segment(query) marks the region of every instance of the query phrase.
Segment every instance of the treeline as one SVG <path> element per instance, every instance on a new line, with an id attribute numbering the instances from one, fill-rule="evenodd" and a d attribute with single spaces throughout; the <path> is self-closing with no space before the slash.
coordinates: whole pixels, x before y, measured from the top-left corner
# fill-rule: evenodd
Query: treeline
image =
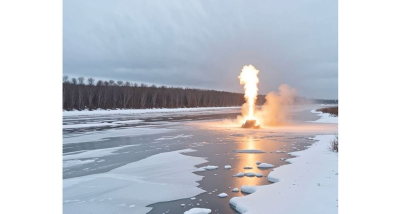
<path id="1" fill-rule="evenodd" d="M 164 86 L 158 87 L 154 85 L 149 86 L 144 84 L 140 84 L 128 82 L 108 80 L 110 81 L 96 80 L 92 78 L 88 78 L 85 82 L 85 77 L 73 78 L 69 79 L 69 76 L 63 76 L 63 110 L 104 109 L 132 109 L 155 108 L 212 107 L 239 106 L 245 102 L 243 94 L 219 91 L 194 89 L 188 88 L 166 87 Z M 263 95 L 259 95 L 258 100 L 258 104 L 264 103 L 265 99 Z"/>

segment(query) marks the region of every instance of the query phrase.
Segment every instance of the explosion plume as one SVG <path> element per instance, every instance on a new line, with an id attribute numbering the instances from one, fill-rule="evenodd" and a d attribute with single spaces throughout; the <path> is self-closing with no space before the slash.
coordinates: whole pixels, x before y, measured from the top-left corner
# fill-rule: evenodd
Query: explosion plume
<path id="1" fill-rule="evenodd" d="M 244 85 L 245 95 L 244 95 L 246 102 L 243 106 L 243 109 L 245 109 L 248 111 L 242 111 L 242 113 L 244 117 L 244 119 L 242 127 L 248 126 L 248 128 L 257 128 L 258 124 L 256 118 L 254 117 L 255 105 L 257 97 L 258 92 L 258 88 L 257 84 L 259 83 L 259 79 L 257 75 L 258 75 L 259 71 L 253 66 L 252 65 L 248 65 L 243 67 L 242 71 L 238 77 L 241 85 Z"/>

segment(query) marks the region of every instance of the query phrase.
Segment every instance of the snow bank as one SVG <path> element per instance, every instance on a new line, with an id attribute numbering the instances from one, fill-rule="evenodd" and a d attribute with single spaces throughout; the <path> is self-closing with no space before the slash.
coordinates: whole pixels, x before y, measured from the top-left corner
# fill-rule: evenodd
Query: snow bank
<path id="1" fill-rule="evenodd" d="M 83 124 L 71 124 L 63 125 L 63 129 L 76 129 L 83 128 L 100 127 L 105 127 L 114 126 L 118 126 L 117 124 L 107 123 L 87 123 Z"/>
<path id="2" fill-rule="evenodd" d="M 81 116 L 98 115 L 102 115 L 123 114 L 134 114 L 155 113 L 160 113 L 181 112 L 193 112 L 197 111 L 216 110 L 233 109 L 237 108 L 238 109 L 242 107 L 200 107 L 198 108 L 186 108 L 164 109 L 127 109 L 105 110 L 94 110 L 90 111 L 86 110 L 78 111 L 77 110 L 71 111 L 63 111 L 63 115 L 64 117 L 73 116 Z"/>
<path id="3" fill-rule="evenodd" d="M 338 117 L 331 116 L 329 113 L 324 113 L 320 111 L 318 111 L 314 109 L 315 110 L 311 110 L 311 114 L 312 113 L 318 114 L 316 115 L 321 117 L 321 118 L 315 121 L 309 121 L 307 122 L 320 123 L 338 123 Z"/>
<path id="4" fill-rule="evenodd" d="M 243 197 L 235 197 L 230 200 L 230 204 L 240 213 L 252 214 L 265 213 L 266 209 L 271 214 L 298 214 L 315 213 L 338 214 L 338 173 L 338 157 L 337 153 L 330 152 L 327 148 L 331 140 L 334 139 L 334 135 L 319 135 L 314 138 L 317 142 L 312 145 L 309 149 L 302 151 L 290 153 L 297 157 L 286 160 L 292 164 L 282 166 L 275 169 L 269 174 L 268 178 L 279 182 L 269 185 L 248 188 L 247 186 L 242 186 L 242 191 L 248 192 L 254 190 L 253 194 Z"/>
<path id="5" fill-rule="evenodd" d="M 201 208 L 193 208 L 185 212 L 183 213 L 185 214 L 207 214 L 211 213 L 212 210 L 211 209 Z"/>
<path id="6" fill-rule="evenodd" d="M 191 149 L 176 151 L 158 154 L 123 166 L 104 173 L 85 176 L 68 179 L 64 179 L 63 185 L 64 213 L 82 213 L 83 210 L 87 213 L 134 213 L 141 214 L 148 213 L 152 208 L 146 206 L 157 202 L 177 200 L 184 198 L 189 198 L 204 192 L 198 185 L 197 181 L 201 180 L 203 176 L 193 174 L 199 169 L 194 166 L 207 162 L 204 158 L 194 157 L 183 155 L 182 153 L 196 151 Z"/>
<path id="7" fill-rule="evenodd" d="M 241 192 L 247 193 L 250 194 L 255 192 L 257 188 L 256 186 L 242 186 L 241 188 Z"/>

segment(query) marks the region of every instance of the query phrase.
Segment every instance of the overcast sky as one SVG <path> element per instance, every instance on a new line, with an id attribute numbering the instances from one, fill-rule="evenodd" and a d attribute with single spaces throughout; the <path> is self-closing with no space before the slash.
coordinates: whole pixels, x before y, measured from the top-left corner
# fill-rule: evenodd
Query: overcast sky
<path id="1" fill-rule="evenodd" d="M 64 5 L 63 45 L 64 73 L 72 77 L 82 76 L 105 80 L 119 80 L 150 84 L 210 89 L 239 92 L 243 90 L 237 77 L 244 65 L 253 64 L 260 72 L 260 93 L 264 94 L 277 89 L 279 85 L 285 83 L 297 89 L 300 95 L 312 98 L 337 99 L 338 93 L 337 0 L 324 1 L 318 0 L 240 0 L 119 0 L 65 0 Z"/>

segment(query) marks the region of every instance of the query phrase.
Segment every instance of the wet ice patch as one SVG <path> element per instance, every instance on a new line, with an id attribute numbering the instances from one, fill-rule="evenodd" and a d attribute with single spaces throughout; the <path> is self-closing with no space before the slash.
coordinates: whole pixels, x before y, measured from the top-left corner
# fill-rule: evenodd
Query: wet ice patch
<path id="1" fill-rule="evenodd" d="M 244 150 L 236 150 L 233 152 L 238 153 L 265 153 L 265 151 L 253 149 L 246 149 Z"/>

